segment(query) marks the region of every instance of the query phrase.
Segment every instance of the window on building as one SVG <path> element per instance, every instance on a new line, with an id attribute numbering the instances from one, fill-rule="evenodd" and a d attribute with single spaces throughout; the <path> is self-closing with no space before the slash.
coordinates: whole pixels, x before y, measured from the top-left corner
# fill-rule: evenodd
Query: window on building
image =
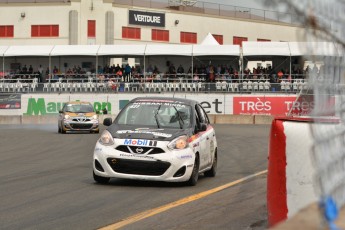
<path id="1" fill-rule="evenodd" d="M 31 36 L 34 37 L 58 37 L 59 35 L 59 25 L 32 25 L 31 28 Z"/>
<path id="2" fill-rule="evenodd" d="M 197 33 L 187 32 L 181 32 L 180 35 L 180 42 L 183 43 L 189 43 L 196 44 L 197 42 Z"/>
<path id="3" fill-rule="evenodd" d="M 242 48 L 242 42 L 244 41 L 248 41 L 248 38 L 246 37 L 238 37 L 234 36 L 233 39 L 233 44 L 236 45 L 240 45 Z"/>
<path id="4" fill-rule="evenodd" d="M 216 41 L 221 45 L 223 45 L 223 35 L 220 35 L 212 34 Z"/>
<path id="5" fill-rule="evenodd" d="M 167 30 L 152 29 L 152 40 L 155 41 L 164 41 L 169 42 L 169 31 Z"/>
<path id="6" fill-rule="evenodd" d="M 258 38 L 257 41 L 260 42 L 271 42 L 271 40 L 267 39 L 262 39 Z"/>
<path id="7" fill-rule="evenodd" d="M 90 38 L 95 38 L 96 36 L 96 21 L 94 20 L 88 20 L 88 27 L 87 36 Z"/>
<path id="8" fill-rule="evenodd" d="M 122 38 L 135 39 L 141 39 L 141 30 L 140 28 L 128 27 L 122 27 Z"/>
<path id="9" fill-rule="evenodd" d="M 0 37 L 14 37 L 14 26 L 12 25 L 0 25 Z"/>

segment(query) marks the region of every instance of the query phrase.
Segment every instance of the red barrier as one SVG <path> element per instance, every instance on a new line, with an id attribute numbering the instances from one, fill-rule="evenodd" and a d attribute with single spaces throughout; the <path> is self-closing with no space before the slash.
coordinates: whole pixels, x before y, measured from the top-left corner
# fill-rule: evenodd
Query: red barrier
<path id="1" fill-rule="evenodd" d="M 270 227 L 281 221 L 287 219 L 288 208 L 287 207 L 286 175 L 286 137 L 284 133 L 284 129 L 283 124 L 284 120 L 274 119 L 272 123 L 270 134 L 269 154 L 268 159 L 268 165 L 267 188 L 267 199 L 268 219 L 268 223 Z"/>

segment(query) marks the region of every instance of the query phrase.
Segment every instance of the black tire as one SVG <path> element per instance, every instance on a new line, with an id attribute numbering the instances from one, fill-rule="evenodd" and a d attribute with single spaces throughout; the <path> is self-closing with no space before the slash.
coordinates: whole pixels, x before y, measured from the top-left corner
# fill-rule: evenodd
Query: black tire
<path id="1" fill-rule="evenodd" d="M 194 164 L 192 173 L 189 180 L 187 181 L 187 185 L 191 186 L 195 186 L 197 183 L 199 175 L 199 163 L 200 165 L 199 159 L 199 155 L 196 155 Z"/>
<path id="2" fill-rule="evenodd" d="M 102 184 L 107 184 L 109 182 L 110 178 L 106 177 L 102 177 L 97 175 L 93 172 L 93 177 L 96 182 Z"/>
<path id="3" fill-rule="evenodd" d="M 204 175 L 208 177 L 214 177 L 216 176 L 217 166 L 217 152 L 216 150 L 212 166 L 213 167 L 209 170 L 204 172 Z"/>
<path id="4" fill-rule="evenodd" d="M 64 127 L 62 123 L 61 125 L 61 132 L 62 134 L 66 134 L 66 132 L 63 127 Z"/>

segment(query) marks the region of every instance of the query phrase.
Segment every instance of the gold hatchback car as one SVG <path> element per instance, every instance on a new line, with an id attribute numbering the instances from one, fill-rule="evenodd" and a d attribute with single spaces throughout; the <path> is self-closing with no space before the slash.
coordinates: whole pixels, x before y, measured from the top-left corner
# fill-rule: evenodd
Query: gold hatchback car
<path id="1" fill-rule="evenodd" d="M 99 133 L 99 120 L 98 116 L 91 103 L 87 102 L 79 101 L 72 101 L 64 104 L 63 108 L 59 111 L 58 124 L 58 133 L 65 133 L 68 131 L 88 131 L 91 133 Z"/>

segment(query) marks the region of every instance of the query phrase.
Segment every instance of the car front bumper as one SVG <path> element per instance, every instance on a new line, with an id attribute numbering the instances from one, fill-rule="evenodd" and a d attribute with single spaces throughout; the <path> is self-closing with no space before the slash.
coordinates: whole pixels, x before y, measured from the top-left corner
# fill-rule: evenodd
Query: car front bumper
<path id="1" fill-rule="evenodd" d="M 98 120 L 82 121 L 84 122 L 74 121 L 66 121 L 66 120 L 62 122 L 62 128 L 66 131 L 99 131 L 99 122 Z"/>
<path id="2" fill-rule="evenodd" d="M 162 153 L 152 154 L 139 154 L 131 152 L 126 152 L 116 149 L 117 145 L 111 146 L 105 146 L 97 142 L 94 150 L 93 161 L 93 170 L 96 175 L 104 177 L 129 179 L 157 181 L 178 182 L 186 181 L 189 179 L 193 169 L 195 159 L 195 155 L 192 149 L 188 148 L 181 150 L 171 150 L 166 147 L 168 142 L 161 141 L 163 142 L 158 141 L 156 148 L 163 150 Z"/>

